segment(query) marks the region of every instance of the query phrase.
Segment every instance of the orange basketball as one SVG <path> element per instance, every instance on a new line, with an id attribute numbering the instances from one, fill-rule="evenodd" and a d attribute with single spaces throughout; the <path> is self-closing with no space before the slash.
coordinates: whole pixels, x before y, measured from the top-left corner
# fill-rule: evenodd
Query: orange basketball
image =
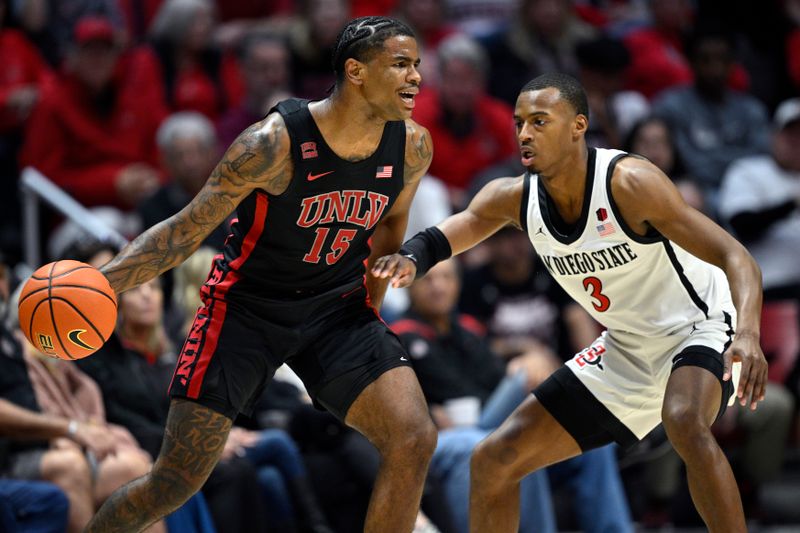
<path id="1" fill-rule="evenodd" d="M 38 269 L 24 285 L 19 301 L 19 317 L 20 327 L 30 342 L 45 354 L 63 359 L 72 360 L 83 358 L 97 351 L 109 337 L 115 328 L 117 313 L 116 295 L 104 275 L 88 264 L 70 260 L 62 260 L 45 265 Z"/>

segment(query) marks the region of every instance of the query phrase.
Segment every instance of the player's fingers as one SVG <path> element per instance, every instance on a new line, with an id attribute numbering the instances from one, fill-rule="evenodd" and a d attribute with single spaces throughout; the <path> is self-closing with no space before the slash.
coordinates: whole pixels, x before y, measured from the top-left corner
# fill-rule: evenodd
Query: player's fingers
<path id="1" fill-rule="evenodd" d="M 747 405 L 749 396 L 752 392 L 753 383 L 752 381 L 754 377 L 752 361 L 749 357 L 743 357 L 741 361 L 741 370 L 738 388 L 737 395 L 740 400 L 740 404 L 743 406 Z"/>
<path id="2" fill-rule="evenodd" d="M 765 395 L 767 379 L 768 379 L 766 369 L 760 369 L 758 373 L 758 378 L 755 383 L 754 388 L 753 395 L 751 399 L 751 410 L 756 410 L 758 401 L 763 401 Z"/>
<path id="3" fill-rule="evenodd" d="M 387 278 L 393 275 L 398 263 L 397 256 L 393 254 L 389 256 L 384 256 L 376 260 L 373 270 L 373 275 L 382 278 Z"/>
<path id="4" fill-rule="evenodd" d="M 401 274 L 395 275 L 392 281 L 393 287 L 397 288 L 401 288 L 410 286 L 414 280 L 414 276 L 412 274 L 410 269 L 408 269 Z"/>
<path id="5" fill-rule="evenodd" d="M 723 381 L 727 381 L 731 379 L 732 372 L 733 354 L 730 349 L 724 352 L 723 357 L 724 368 L 723 377 Z"/>

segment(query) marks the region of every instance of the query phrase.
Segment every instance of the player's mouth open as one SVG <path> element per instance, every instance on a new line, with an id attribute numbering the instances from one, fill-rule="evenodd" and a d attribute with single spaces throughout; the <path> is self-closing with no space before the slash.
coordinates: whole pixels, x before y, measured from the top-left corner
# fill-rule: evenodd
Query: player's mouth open
<path id="1" fill-rule="evenodd" d="M 535 155 L 532 149 L 524 146 L 520 148 L 521 157 L 521 161 L 523 166 L 527 167 L 531 165 Z"/>
<path id="2" fill-rule="evenodd" d="M 399 93 L 401 98 L 406 106 L 411 109 L 413 109 L 415 105 L 415 98 L 417 94 L 417 90 L 406 90 Z"/>

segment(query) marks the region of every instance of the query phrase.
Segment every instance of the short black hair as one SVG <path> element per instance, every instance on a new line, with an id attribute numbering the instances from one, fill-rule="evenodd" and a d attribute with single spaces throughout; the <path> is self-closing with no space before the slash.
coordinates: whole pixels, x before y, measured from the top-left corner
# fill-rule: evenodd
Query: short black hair
<path id="1" fill-rule="evenodd" d="M 559 90 L 562 99 L 566 100 L 574 109 L 577 114 L 582 114 L 588 118 L 589 116 L 589 109 L 588 102 L 585 91 L 579 82 L 571 76 L 561 73 L 548 73 L 539 76 L 526 84 L 519 93 L 550 88 L 555 88 Z"/>
<path id="2" fill-rule="evenodd" d="M 345 26 L 338 36 L 333 49 L 332 60 L 332 65 L 336 78 L 337 86 L 344 78 L 344 64 L 349 57 L 364 62 L 368 61 L 375 52 L 383 49 L 384 41 L 398 35 L 416 38 L 412 29 L 404 23 L 396 19 L 379 16 L 368 16 L 354 19 Z"/>

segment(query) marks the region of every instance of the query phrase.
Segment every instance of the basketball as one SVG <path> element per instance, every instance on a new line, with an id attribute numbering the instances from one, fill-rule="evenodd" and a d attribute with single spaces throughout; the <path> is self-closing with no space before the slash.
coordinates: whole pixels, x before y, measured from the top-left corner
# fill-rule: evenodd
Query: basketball
<path id="1" fill-rule="evenodd" d="M 115 328 L 117 316 L 117 298 L 106 277 L 92 266 L 78 261 L 63 260 L 44 265 L 35 272 L 21 290 L 18 307 L 20 327 L 29 341 L 44 354 L 67 360 L 81 359 L 97 351 L 109 337 Z"/>

